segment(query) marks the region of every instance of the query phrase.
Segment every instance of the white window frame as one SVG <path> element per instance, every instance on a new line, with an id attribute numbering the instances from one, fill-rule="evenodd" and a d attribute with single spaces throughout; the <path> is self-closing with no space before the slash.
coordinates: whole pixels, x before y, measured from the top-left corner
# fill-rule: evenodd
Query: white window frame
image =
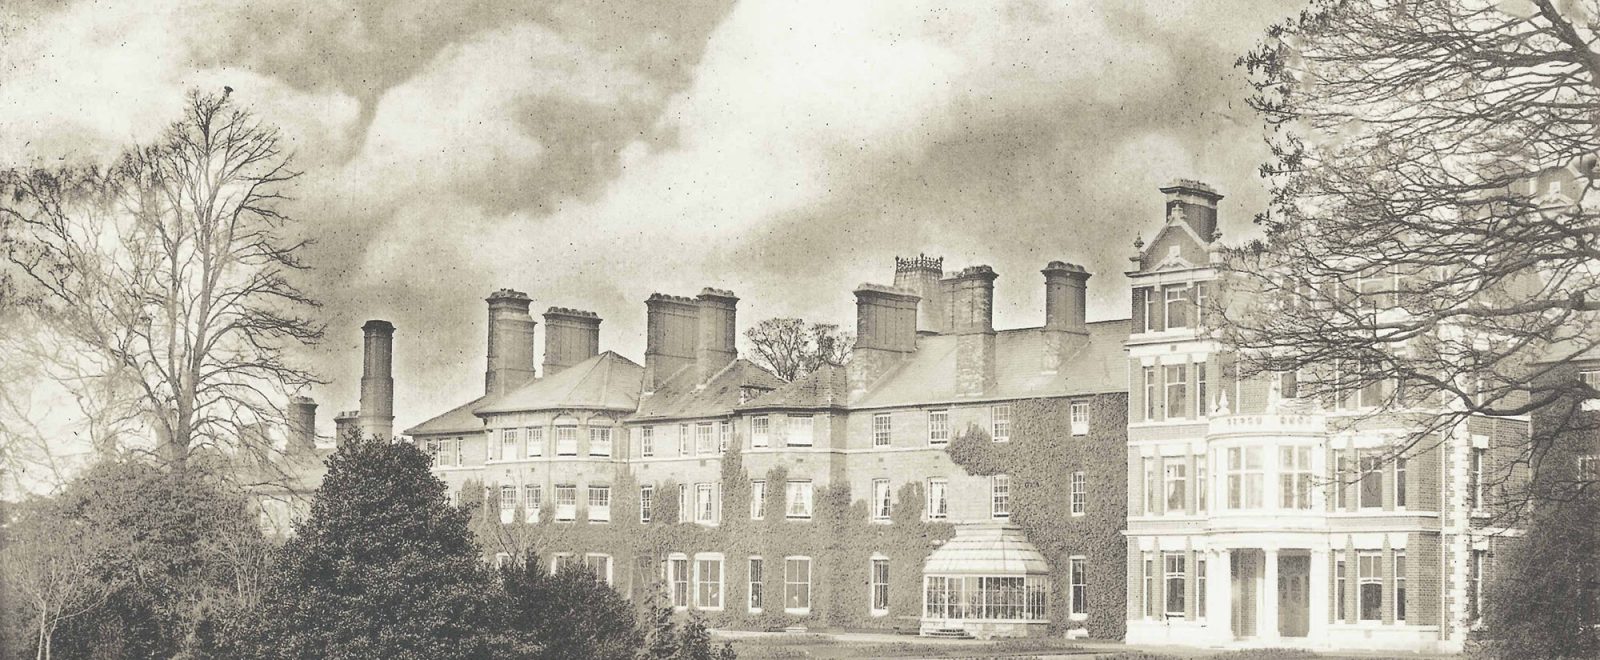
<path id="1" fill-rule="evenodd" d="M 519 487 L 513 484 L 502 484 L 500 488 L 498 507 L 501 523 L 506 524 L 513 522 L 515 518 L 515 511 L 518 503 Z"/>
<path id="2" fill-rule="evenodd" d="M 587 553 L 584 557 L 584 566 L 594 573 L 597 580 L 603 581 L 608 586 L 613 585 L 613 577 L 614 563 L 610 554 L 598 553 Z M 603 572 L 596 565 L 594 560 L 602 560 Z"/>
<path id="3" fill-rule="evenodd" d="M 1088 618 L 1086 555 L 1073 555 L 1069 557 L 1068 576 L 1068 593 L 1067 603 L 1070 621 L 1084 621 Z"/>
<path id="4" fill-rule="evenodd" d="M 1162 296 L 1164 303 L 1163 313 L 1164 311 L 1163 324 L 1165 329 L 1184 328 L 1191 327 L 1185 305 L 1190 305 L 1189 291 L 1190 287 L 1186 285 L 1169 285 L 1162 288 Z M 1180 323 L 1175 324 L 1172 322 L 1174 306 L 1179 308 L 1182 318 Z"/>
<path id="5" fill-rule="evenodd" d="M 869 560 L 869 611 L 871 616 L 880 617 L 888 615 L 890 607 L 890 587 L 889 560 L 886 556 L 874 554 Z M 882 573 L 880 581 L 880 566 Z"/>
<path id="6" fill-rule="evenodd" d="M 1086 436 L 1089 432 L 1089 405 L 1087 401 L 1074 401 L 1070 403 L 1070 420 L 1071 434 L 1074 436 Z"/>
<path id="7" fill-rule="evenodd" d="M 752 448 L 765 448 L 770 446 L 770 418 L 766 415 L 757 415 L 750 418 L 751 428 L 751 444 Z"/>
<path id="8" fill-rule="evenodd" d="M 647 484 L 640 487 L 640 510 L 639 523 L 646 524 L 651 522 L 653 516 L 654 506 L 654 493 L 655 489 L 654 485 Z"/>
<path id="9" fill-rule="evenodd" d="M 702 482 L 695 484 L 694 509 L 695 509 L 694 522 L 713 526 L 717 522 L 716 509 L 716 489 L 714 484 Z"/>
<path id="10" fill-rule="evenodd" d="M 892 416 L 888 413 L 875 413 L 872 418 L 872 429 L 873 447 L 889 447 L 892 443 Z"/>
<path id="11" fill-rule="evenodd" d="M 1227 500 L 1228 510 L 1259 510 L 1264 507 L 1265 475 L 1264 448 L 1258 445 L 1247 445 L 1236 447 L 1227 447 L 1225 457 L 1225 467 L 1227 471 L 1228 498 Z M 1257 467 L 1250 467 L 1251 455 L 1257 459 Z M 1235 502 L 1235 491 L 1239 496 Z"/>
<path id="12" fill-rule="evenodd" d="M 1163 461 L 1162 494 L 1163 512 L 1167 515 L 1182 514 L 1186 512 L 1188 482 L 1188 475 L 1187 464 L 1179 457 L 1166 457 Z M 1176 497 L 1176 506 L 1173 505 Z"/>
<path id="13" fill-rule="evenodd" d="M 646 458 L 653 457 L 655 453 L 654 440 L 654 426 L 642 426 L 638 427 L 639 437 L 639 451 L 640 457 Z"/>
<path id="14" fill-rule="evenodd" d="M 526 436 L 527 440 L 526 449 L 526 456 L 531 458 L 544 456 L 544 427 L 535 426 L 526 428 Z"/>
<path id="15" fill-rule="evenodd" d="M 1314 484 L 1315 475 L 1312 465 L 1311 447 L 1307 446 L 1283 445 L 1278 448 L 1279 492 L 1279 508 L 1286 510 L 1311 510 L 1313 506 L 1312 495 L 1315 491 Z"/>
<path id="16" fill-rule="evenodd" d="M 573 484 L 560 484 L 555 486 L 555 497 L 556 507 L 555 518 L 557 522 L 572 522 L 576 520 L 576 498 L 577 486 Z M 563 504 L 563 499 L 570 499 L 570 503 Z"/>
<path id="17" fill-rule="evenodd" d="M 540 485 L 532 484 L 527 484 L 523 487 L 525 503 L 524 501 L 525 521 L 529 523 L 537 523 L 540 519 L 540 510 L 542 506 L 542 489 Z"/>
<path id="18" fill-rule="evenodd" d="M 1190 419 L 1188 412 L 1189 396 L 1188 376 L 1189 370 L 1187 364 L 1172 364 L 1162 366 L 1165 398 L 1164 403 L 1165 420 Z M 1175 414 L 1175 409 L 1180 414 Z"/>
<path id="19" fill-rule="evenodd" d="M 1144 384 L 1144 422 L 1156 421 L 1158 417 L 1159 387 L 1155 366 L 1142 366 L 1142 373 Z"/>
<path id="20" fill-rule="evenodd" d="M 814 416 L 809 414 L 801 415 L 786 415 L 786 446 L 797 447 L 810 447 L 815 445 L 815 421 Z"/>
<path id="21" fill-rule="evenodd" d="M 695 449 L 695 454 L 703 456 L 715 454 L 717 448 L 715 434 L 715 426 L 713 422 L 701 422 L 694 425 Z"/>
<path id="22" fill-rule="evenodd" d="M 1187 553 L 1181 552 L 1161 552 L 1162 570 L 1162 591 L 1163 599 L 1160 612 L 1168 619 L 1184 620 L 1186 616 L 1187 596 L 1186 590 L 1187 584 Z M 1180 603 L 1176 612 L 1171 608 L 1174 592 L 1178 594 Z M 1179 588 L 1174 591 L 1173 586 L 1175 581 Z"/>
<path id="23" fill-rule="evenodd" d="M 1161 303 L 1157 296 L 1158 289 L 1152 285 L 1145 287 L 1138 287 L 1144 290 L 1145 312 L 1143 332 L 1157 332 L 1159 329 L 1155 321 L 1156 313 L 1161 307 Z"/>
<path id="24" fill-rule="evenodd" d="M 793 520 L 810 520 L 814 514 L 814 488 L 811 480 L 788 480 L 786 484 L 785 518 Z M 797 501 L 804 505 L 804 512 L 797 512 L 796 505 Z"/>
<path id="25" fill-rule="evenodd" d="M 678 492 L 678 509 L 676 522 L 681 523 L 692 520 L 691 500 L 689 494 L 689 486 L 686 482 L 677 484 Z"/>
<path id="26" fill-rule="evenodd" d="M 604 485 L 588 485 L 587 490 L 586 518 L 590 523 L 601 522 L 609 523 L 611 519 L 610 512 L 612 499 L 610 486 Z"/>
<path id="27" fill-rule="evenodd" d="M 590 426 L 589 431 L 590 444 L 589 451 L 590 456 L 608 457 L 612 456 L 612 442 L 613 436 L 611 427 L 598 427 Z"/>
<path id="28" fill-rule="evenodd" d="M 928 502 L 925 513 L 928 520 L 946 520 L 949 516 L 948 500 L 949 486 L 948 478 L 936 478 L 927 479 L 927 494 Z"/>
<path id="29" fill-rule="evenodd" d="M 1076 471 L 1071 474 L 1070 481 L 1070 516 L 1082 516 L 1086 514 L 1086 473 L 1082 471 Z"/>
<path id="30" fill-rule="evenodd" d="M 813 570 L 814 566 L 812 558 L 808 556 L 786 556 L 784 560 L 784 611 L 788 614 L 804 615 L 810 613 L 812 600 Z M 789 604 L 791 591 L 798 591 L 803 588 L 804 600 L 792 608 Z M 805 570 L 804 580 L 799 579 L 797 569 L 792 579 L 790 568 L 792 562 L 795 567 L 803 566 Z"/>
<path id="31" fill-rule="evenodd" d="M 730 420 L 722 420 L 718 422 L 718 453 L 723 455 L 727 451 L 733 435 Z"/>
<path id="32" fill-rule="evenodd" d="M 765 604 L 764 573 L 764 559 L 759 556 L 752 556 L 747 558 L 747 612 L 757 614 L 762 612 Z"/>
<path id="33" fill-rule="evenodd" d="M 871 517 L 875 522 L 887 522 L 891 519 L 892 511 L 892 493 L 890 489 L 890 479 L 872 479 L 872 491 L 873 497 Z"/>
<path id="34" fill-rule="evenodd" d="M 928 422 L 928 444 L 937 446 L 948 444 L 950 437 L 949 409 L 941 409 L 939 410 L 929 410 L 927 414 Z"/>
<path id="35" fill-rule="evenodd" d="M 501 569 L 511 560 L 511 554 L 506 552 L 495 552 L 493 564 L 496 570 Z"/>
<path id="36" fill-rule="evenodd" d="M 690 434 L 689 425 L 681 423 L 677 425 L 678 431 L 678 455 L 681 457 L 689 456 L 693 454 L 692 438 Z"/>
<path id="37" fill-rule="evenodd" d="M 763 520 L 766 495 L 766 480 L 751 480 L 750 499 L 750 520 Z"/>
<path id="38" fill-rule="evenodd" d="M 577 435 L 578 427 L 575 425 L 562 425 L 556 427 L 556 456 L 578 456 L 578 444 Z"/>
<path id="39" fill-rule="evenodd" d="M 991 437 L 994 442 L 1008 442 L 1010 438 L 1012 407 L 1010 403 L 994 404 L 990 407 L 991 425 Z"/>
<path id="40" fill-rule="evenodd" d="M 1406 552 L 1402 550 L 1393 552 L 1393 602 L 1391 606 L 1394 621 L 1402 625 L 1407 618 L 1406 605 L 1407 574 Z"/>
<path id="41" fill-rule="evenodd" d="M 726 597 L 725 586 L 726 568 L 723 553 L 697 553 L 694 557 L 693 567 L 694 575 L 694 589 L 693 600 L 695 608 L 704 611 L 722 611 L 725 606 Z M 714 584 L 704 575 L 707 564 L 715 565 L 717 574 L 715 579 L 714 603 L 707 602 L 710 598 L 702 599 L 705 588 Z"/>
<path id="42" fill-rule="evenodd" d="M 1010 484 L 1008 475 L 1001 474 L 991 476 L 991 519 L 1010 519 Z"/>
<path id="43" fill-rule="evenodd" d="M 692 574 L 692 563 L 688 555 L 681 553 L 673 553 L 668 556 L 666 564 L 667 577 L 666 581 L 669 589 L 669 599 L 672 603 L 674 610 L 680 611 L 687 610 L 689 605 L 692 601 L 694 584 Z"/>
<path id="44" fill-rule="evenodd" d="M 520 434 L 518 428 L 503 428 L 500 432 L 500 443 L 498 460 L 506 461 L 513 460 L 520 455 Z"/>
<path id="45" fill-rule="evenodd" d="M 1382 622 L 1383 588 L 1383 578 L 1382 553 L 1378 551 L 1357 551 L 1357 599 L 1356 614 L 1358 622 Z M 1377 585 L 1375 590 L 1378 600 L 1374 609 L 1376 613 L 1376 618 L 1366 618 L 1364 614 L 1368 589 L 1362 588 L 1366 585 Z"/>

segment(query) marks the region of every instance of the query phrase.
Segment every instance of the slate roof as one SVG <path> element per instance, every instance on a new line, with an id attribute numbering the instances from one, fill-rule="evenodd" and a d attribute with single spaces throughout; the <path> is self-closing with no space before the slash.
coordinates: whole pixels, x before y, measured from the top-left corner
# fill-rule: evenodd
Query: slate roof
<path id="1" fill-rule="evenodd" d="M 982 396 L 965 395 L 957 391 L 956 372 L 957 335 L 921 336 L 916 352 L 873 384 L 857 399 L 849 403 L 851 407 L 870 408 L 966 401 L 1001 400 L 1127 391 L 1127 364 L 1123 343 L 1129 335 L 1130 320 L 1089 322 L 1087 341 L 1066 357 L 1053 374 L 1043 371 L 1045 338 L 1041 328 L 998 331 L 995 337 L 995 386 Z"/>
<path id="2" fill-rule="evenodd" d="M 638 412 L 632 418 L 639 419 L 684 419 L 728 415 L 740 402 L 741 387 L 751 386 L 773 390 L 783 387 L 785 383 L 764 369 L 745 359 L 736 359 L 710 378 L 702 387 L 698 380 L 697 366 L 691 364 L 682 368 L 651 394 L 640 399 Z"/>
<path id="3" fill-rule="evenodd" d="M 530 382 L 474 410 L 474 414 L 481 416 L 494 413 L 558 409 L 601 409 L 634 411 L 638 406 L 644 368 L 628 359 L 611 351 L 606 351 L 567 368 L 552 376 L 547 376 Z"/>
<path id="4" fill-rule="evenodd" d="M 486 395 L 472 400 L 404 431 L 402 435 L 428 435 L 462 433 L 481 431 L 483 427 L 482 420 L 473 414 L 474 410 L 488 402 L 491 398 Z"/>
<path id="5" fill-rule="evenodd" d="M 848 381 L 846 367 L 828 364 L 774 391 L 738 407 L 742 410 L 845 408 L 848 404 Z"/>

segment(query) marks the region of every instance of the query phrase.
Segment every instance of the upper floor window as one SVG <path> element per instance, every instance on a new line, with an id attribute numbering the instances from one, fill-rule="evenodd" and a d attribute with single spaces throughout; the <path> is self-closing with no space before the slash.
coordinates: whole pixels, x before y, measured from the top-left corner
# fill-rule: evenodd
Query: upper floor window
<path id="1" fill-rule="evenodd" d="M 1484 479 L 1483 475 L 1486 453 L 1486 449 L 1476 447 L 1471 449 L 1469 458 L 1468 487 L 1469 508 L 1474 510 L 1482 508 L 1484 503 Z"/>
<path id="2" fill-rule="evenodd" d="M 1179 419 L 1187 417 L 1188 386 L 1187 373 L 1188 375 L 1187 365 L 1170 365 L 1165 367 L 1166 385 L 1166 419 Z"/>
<path id="3" fill-rule="evenodd" d="M 1164 480 L 1166 496 L 1166 513 L 1183 513 L 1185 509 L 1185 503 L 1187 488 L 1187 464 L 1176 457 L 1172 457 L 1164 461 Z"/>
<path id="4" fill-rule="evenodd" d="M 786 420 L 788 429 L 787 446 L 812 446 L 814 441 L 813 434 L 813 417 L 809 415 L 789 415 Z"/>
<path id="5" fill-rule="evenodd" d="M 752 447 L 768 447 L 770 443 L 769 436 L 769 418 L 764 415 L 759 416 L 755 416 L 750 419 L 751 429 L 751 443 Z"/>
<path id="6" fill-rule="evenodd" d="M 813 490 L 812 481 L 789 481 L 787 485 L 786 504 L 786 518 L 807 519 L 812 518 Z"/>
<path id="7" fill-rule="evenodd" d="M 688 424 L 678 424 L 678 442 L 679 456 L 689 456 L 692 452 L 693 448 Z"/>
<path id="8" fill-rule="evenodd" d="M 556 428 L 556 452 L 558 456 L 577 456 L 577 428 L 574 426 L 562 426 Z"/>
<path id="9" fill-rule="evenodd" d="M 1162 329 L 1158 319 L 1162 303 L 1157 296 L 1157 290 L 1153 287 L 1142 287 L 1144 302 L 1144 332 L 1151 332 L 1158 331 Z"/>
<path id="10" fill-rule="evenodd" d="M 1072 435 L 1076 436 L 1087 435 L 1089 430 L 1089 407 L 1088 402 L 1080 401 L 1075 401 L 1070 404 L 1070 423 Z"/>
<path id="11" fill-rule="evenodd" d="M 443 451 L 444 441 L 435 439 L 425 439 L 422 444 L 425 453 L 429 456 L 431 465 L 435 467 L 442 465 Z"/>
<path id="12" fill-rule="evenodd" d="M 1084 471 L 1077 471 L 1072 473 L 1070 481 L 1070 513 L 1075 516 L 1086 514 L 1086 477 Z"/>
<path id="13" fill-rule="evenodd" d="M 1142 370 L 1144 389 L 1144 421 L 1153 421 L 1157 418 L 1158 390 L 1155 368 L 1151 366 L 1144 366 Z"/>
<path id="14" fill-rule="evenodd" d="M 1168 286 L 1163 289 L 1166 317 L 1166 325 L 1168 329 L 1189 327 L 1189 286 Z"/>
<path id="15" fill-rule="evenodd" d="M 696 485 L 695 498 L 695 523 L 712 524 L 716 522 L 716 496 L 713 484 L 707 483 L 700 483 Z"/>
<path id="16" fill-rule="evenodd" d="M 654 427 L 648 426 L 637 427 L 638 438 L 639 454 L 642 457 L 653 457 L 655 452 L 654 439 Z"/>
<path id="17" fill-rule="evenodd" d="M 1009 475 L 996 475 L 991 477 L 991 514 L 993 518 L 1008 518 L 1010 513 L 1009 482 Z"/>
<path id="18" fill-rule="evenodd" d="M 527 445 L 526 455 L 529 457 L 536 457 L 544 455 L 544 427 L 531 427 L 526 429 Z"/>
<path id="19" fill-rule="evenodd" d="M 727 420 L 719 421 L 718 428 L 718 449 L 719 453 L 725 453 L 727 450 L 732 437 L 731 425 L 731 421 Z"/>
<path id="20" fill-rule="evenodd" d="M 592 456 L 610 456 L 612 452 L 612 429 L 608 427 L 597 428 L 591 427 L 589 431 L 590 446 L 589 453 Z"/>
<path id="21" fill-rule="evenodd" d="M 928 479 L 927 492 L 928 501 L 926 510 L 928 519 L 933 520 L 942 520 L 948 518 L 948 480 L 940 478 Z"/>
<path id="22" fill-rule="evenodd" d="M 1381 451 L 1370 450 L 1359 453 L 1359 465 L 1360 475 L 1358 483 L 1358 504 L 1360 508 L 1369 509 L 1383 508 L 1383 494 L 1382 471 L 1383 463 Z"/>
<path id="23" fill-rule="evenodd" d="M 576 485 L 558 485 L 555 487 L 556 521 L 574 521 L 576 516 Z"/>
<path id="24" fill-rule="evenodd" d="M 1311 464 L 1311 449 L 1307 447 L 1279 447 L 1280 458 L 1279 473 L 1281 509 L 1310 509 L 1313 476 Z"/>
<path id="25" fill-rule="evenodd" d="M 928 413 L 929 444 L 946 444 L 950 439 L 949 410 L 935 410 Z"/>
<path id="26" fill-rule="evenodd" d="M 873 415 L 872 421 L 873 443 L 873 447 L 886 447 L 891 445 L 891 415 L 887 413 L 879 413 Z"/>
<path id="27" fill-rule="evenodd" d="M 1259 447 L 1231 447 L 1226 450 L 1227 461 L 1228 507 L 1235 510 L 1244 509 L 1258 509 L 1263 507 L 1264 477 L 1263 449 Z"/>
<path id="28" fill-rule="evenodd" d="M 716 448 L 713 423 L 708 422 L 696 424 L 695 433 L 696 453 L 700 455 L 708 455 L 716 452 Z"/>
<path id="29" fill-rule="evenodd" d="M 889 520 L 891 516 L 891 504 L 892 498 L 889 479 L 876 479 L 872 481 L 873 492 L 873 506 L 872 515 L 873 519 L 881 521 Z"/>
<path id="30" fill-rule="evenodd" d="M 513 460 L 518 457 L 520 452 L 519 437 L 519 429 L 513 428 L 510 428 L 501 430 L 501 447 L 500 460 Z"/>
<path id="31" fill-rule="evenodd" d="M 1588 481 L 1600 481 L 1600 455 L 1587 455 L 1579 457 L 1578 462 L 1580 480 Z"/>
<path id="32" fill-rule="evenodd" d="M 991 416 L 992 438 L 995 442 L 1009 441 L 1012 409 L 1011 404 L 998 404 L 991 407 Z"/>
<path id="33" fill-rule="evenodd" d="M 753 520 L 762 520 L 764 517 L 765 499 L 765 490 L 766 482 L 763 480 L 756 480 L 751 482 L 750 505 L 750 518 Z"/>
<path id="34" fill-rule="evenodd" d="M 587 512 L 588 520 L 592 522 L 610 522 L 610 511 L 611 495 L 609 486 L 589 486 L 588 491 L 588 503 Z"/>
<path id="35" fill-rule="evenodd" d="M 651 522 L 654 506 L 654 485 L 643 485 L 640 489 L 640 524 Z"/>

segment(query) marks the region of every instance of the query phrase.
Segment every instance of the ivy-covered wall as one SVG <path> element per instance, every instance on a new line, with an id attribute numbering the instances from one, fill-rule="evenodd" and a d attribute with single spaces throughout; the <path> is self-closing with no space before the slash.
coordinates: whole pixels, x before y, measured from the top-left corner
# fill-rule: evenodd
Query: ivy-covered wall
<path id="1" fill-rule="evenodd" d="M 1088 435 L 1072 436 L 1067 399 L 1035 399 L 1014 403 L 1011 441 L 995 444 L 983 430 L 973 427 L 953 441 L 947 449 L 953 460 L 971 473 L 981 475 L 1007 474 L 1011 482 L 1011 521 L 1020 526 L 1029 540 L 1043 553 L 1051 569 L 1052 592 L 1050 606 L 1052 631 L 1084 626 L 1092 638 L 1121 638 L 1125 631 L 1126 543 L 1121 533 L 1126 524 L 1127 436 L 1127 395 L 1118 393 L 1097 395 L 1090 400 Z M 1085 623 L 1068 622 L 1069 575 L 1067 558 L 1078 554 L 1086 557 L 1088 617 Z M 1071 515 L 1070 474 L 1085 471 L 1087 504 L 1084 515 Z"/>
<path id="2" fill-rule="evenodd" d="M 538 523 L 528 523 L 520 510 L 512 523 L 502 525 L 494 501 L 463 502 L 477 512 L 473 524 L 488 554 L 536 552 L 545 563 L 558 553 L 611 555 L 614 585 L 638 600 L 662 587 L 662 564 L 670 554 L 682 553 L 692 559 L 697 552 L 723 554 L 723 605 L 721 611 L 700 611 L 714 628 L 769 629 L 797 625 L 840 628 L 917 629 L 922 607 L 922 568 L 929 553 L 956 533 L 954 524 L 924 521 L 924 483 L 915 479 L 897 488 L 889 524 L 871 522 L 865 493 L 855 497 L 844 478 L 815 490 L 813 516 L 808 520 L 789 520 L 784 517 L 786 469 L 781 466 L 752 477 L 736 445 L 721 458 L 721 520 L 717 527 L 678 521 L 677 483 L 655 483 L 651 523 L 639 524 L 639 482 L 626 466 L 618 465 L 612 483 L 611 523 L 587 523 L 581 493 L 575 522 L 555 523 L 552 499 L 547 493 Z M 1120 637 L 1122 629 L 1124 550 L 1120 533 L 1125 516 L 1126 396 L 1102 394 L 1091 401 L 1089 436 L 1070 436 L 1069 398 L 1018 401 L 1013 413 L 1013 435 L 1010 443 L 990 443 L 986 434 L 953 441 L 947 449 L 955 462 L 976 475 L 1004 473 L 1012 475 L 1012 518 L 1047 557 L 1052 569 L 1052 631 L 1084 625 L 1068 621 L 1067 556 L 1086 555 L 1089 575 L 1089 632 L 1096 637 Z M 784 612 L 784 558 L 792 556 L 812 557 L 812 602 L 808 615 Z M 890 603 L 887 615 L 874 616 L 870 609 L 870 561 L 875 555 L 889 559 Z M 1088 513 L 1071 517 L 1067 476 L 1079 468 L 1089 473 Z M 758 615 L 748 612 L 749 557 L 763 557 L 764 608 Z M 762 520 L 750 520 L 750 479 L 764 477 L 767 485 Z M 951 492 L 951 497 L 989 496 Z M 467 493 L 483 492 L 469 485 Z"/>

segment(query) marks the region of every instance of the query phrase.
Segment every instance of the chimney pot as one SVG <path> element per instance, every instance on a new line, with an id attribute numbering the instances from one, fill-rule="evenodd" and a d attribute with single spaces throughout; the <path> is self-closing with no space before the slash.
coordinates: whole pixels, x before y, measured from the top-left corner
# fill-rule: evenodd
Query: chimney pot
<path id="1" fill-rule="evenodd" d="M 917 322 L 919 331 L 938 333 L 948 332 L 950 328 L 949 306 L 945 299 L 945 288 L 940 282 L 943 276 L 943 258 L 920 254 L 916 257 L 904 258 L 896 257 L 895 287 L 911 291 L 920 297 Z"/>
<path id="2" fill-rule="evenodd" d="M 485 377 L 485 395 L 492 395 L 507 392 L 535 378 L 536 321 L 530 315 L 531 300 L 527 294 L 513 289 L 498 289 L 487 298 L 489 323 L 487 347 L 487 367 Z"/>
<path id="3" fill-rule="evenodd" d="M 1060 261 L 1052 261 L 1041 272 L 1045 276 L 1046 304 L 1045 330 L 1086 333 L 1086 287 L 1090 274 L 1082 266 Z"/>
<path id="4" fill-rule="evenodd" d="M 552 376 L 567 368 L 597 355 L 599 351 L 599 327 L 602 321 L 595 312 L 562 307 L 549 307 L 544 315 L 546 325 L 544 370 L 547 377 Z"/>

